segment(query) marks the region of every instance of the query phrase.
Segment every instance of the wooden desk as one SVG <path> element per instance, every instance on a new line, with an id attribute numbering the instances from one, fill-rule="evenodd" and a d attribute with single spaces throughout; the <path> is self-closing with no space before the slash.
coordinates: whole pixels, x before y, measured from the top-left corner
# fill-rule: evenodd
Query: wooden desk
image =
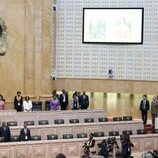
<path id="1" fill-rule="evenodd" d="M 109 133 L 109 131 L 119 131 L 119 134 L 122 134 L 122 131 L 127 130 L 132 130 L 134 135 L 135 134 L 136 134 L 137 129 L 142 129 L 143 127 L 142 121 L 138 120 L 135 121 L 126 121 L 108 122 L 100 122 L 88 123 L 66 124 L 62 124 L 54 125 L 56 124 L 47 125 L 43 125 L 29 126 L 29 127 L 31 131 L 31 135 L 41 135 L 41 139 L 46 141 L 48 133 L 49 134 L 57 134 L 60 140 L 61 137 L 62 139 L 62 135 L 65 134 L 73 134 L 74 138 L 76 138 L 78 133 L 87 133 L 87 134 L 95 132 L 104 132 L 104 133 L 107 137 Z M 12 136 L 13 135 L 19 135 L 20 133 L 20 129 L 24 127 L 22 126 L 13 126 L 15 127 L 10 127 Z"/>
<path id="2" fill-rule="evenodd" d="M 63 140 L 65 139 L 62 139 L 58 140 L 51 140 L 37 141 L 21 142 L 13 143 L 15 142 L 9 143 L 0 143 L 0 158 L 49 158 L 54 158 L 56 154 L 61 152 L 65 154 L 67 158 L 79 158 L 82 152 L 82 146 L 87 139 L 71 139 Z M 136 147 L 132 148 L 132 152 L 143 152 L 155 149 L 158 149 L 158 134 L 145 134 L 147 135 L 143 135 L 131 136 L 131 141 L 135 146 Z M 102 140 L 108 138 L 106 137 L 99 137 L 101 138 L 96 138 L 96 149 L 97 147 L 97 143 L 101 142 Z M 120 145 L 119 137 L 116 137 L 118 141 L 119 147 Z"/>
<path id="3" fill-rule="evenodd" d="M 75 118 L 79 119 L 80 123 L 82 123 L 84 122 L 84 118 L 94 118 L 94 121 L 97 122 L 99 117 L 106 117 L 105 111 L 102 109 L 94 109 L 92 110 L 75 110 L 57 111 L 49 111 L 31 112 L 22 112 L 10 111 L 4 110 L 1 112 L 0 113 L 0 120 L 3 121 L 17 121 L 19 126 L 22 126 L 25 120 L 26 121 L 34 121 L 36 126 L 37 124 L 38 126 L 38 120 L 49 120 L 50 124 L 54 124 L 54 119 L 64 119 L 66 124 L 67 123 L 69 122 L 69 119 L 75 119 Z"/>

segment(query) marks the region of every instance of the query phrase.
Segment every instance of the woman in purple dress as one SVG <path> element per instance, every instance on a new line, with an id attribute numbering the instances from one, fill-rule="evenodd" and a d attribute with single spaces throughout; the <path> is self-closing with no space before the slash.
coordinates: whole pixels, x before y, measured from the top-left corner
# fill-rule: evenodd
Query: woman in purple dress
<path id="1" fill-rule="evenodd" d="M 50 101 L 50 109 L 51 111 L 55 111 L 59 109 L 59 107 L 60 103 L 58 97 L 57 99 L 56 95 L 53 95 L 53 99 L 51 100 Z"/>

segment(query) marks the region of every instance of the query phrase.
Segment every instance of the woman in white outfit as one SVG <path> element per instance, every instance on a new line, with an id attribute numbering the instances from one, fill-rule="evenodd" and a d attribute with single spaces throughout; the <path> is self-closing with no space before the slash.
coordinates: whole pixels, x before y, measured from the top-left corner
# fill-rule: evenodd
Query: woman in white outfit
<path id="1" fill-rule="evenodd" d="M 32 101 L 31 101 L 29 96 L 26 96 L 24 102 L 23 101 L 23 106 L 24 112 L 31 112 L 32 110 Z"/>

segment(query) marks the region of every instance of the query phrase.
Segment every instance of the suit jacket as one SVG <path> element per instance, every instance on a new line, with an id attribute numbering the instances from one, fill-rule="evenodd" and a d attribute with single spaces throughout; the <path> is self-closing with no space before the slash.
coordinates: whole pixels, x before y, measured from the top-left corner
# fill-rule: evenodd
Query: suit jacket
<path id="1" fill-rule="evenodd" d="M 10 142 L 11 140 L 11 136 L 10 129 L 7 125 L 5 128 L 6 128 L 5 130 L 3 126 L 1 127 L 0 128 L 0 137 L 4 137 L 4 141 L 6 142 Z"/>
<path id="2" fill-rule="evenodd" d="M 96 152 L 95 145 L 95 140 L 94 139 L 90 140 L 90 138 L 87 142 L 87 145 L 89 149 L 88 149 L 91 153 Z"/>
<path id="3" fill-rule="evenodd" d="M 22 95 L 20 100 L 17 99 L 17 96 L 15 96 L 14 99 L 14 109 L 16 109 L 18 111 L 22 111 L 23 103 L 23 99 Z"/>
<path id="4" fill-rule="evenodd" d="M 30 129 L 27 128 L 27 132 L 25 134 L 24 129 L 23 127 L 20 132 L 20 140 L 23 141 L 27 141 L 31 140 L 31 136 Z"/>
<path id="5" fill-rule="evenodd" d="M 89 105 L 89 99 L 88 95 L 85 95 L 85 98 L 82 94 L 79 98 L 79 103 L 81 107 L 81 109 L 87 109 Z"/>
<path id="6" fill-rule="evenodd" d="M 141 112 L 143 110 L 144 110 L 148 111 L 150 107 L 149 101 L 147 99 L 146 102 L 146 107 L 147 108 L 143 109 L 143 100 L 141 100 L 140 107 Z"/>
<path id="7" fill-rule="evenodd" d="M 64 103 L 63 100 L 64 99 L 63 94 L 60 94 L 60 100 L 59 98 L 60 102 L 60 106 L 61 105 Z M 68 95 L 69 94 L 65 93 L 65 102 L 67 106 L 68 104 Z"/>
<path id="8" fill-rule="evenodd" d="M 151 114 L 158 114 L 158 101 L 156 100 L 157 101 L 152 101 L 151 104 Z"/>

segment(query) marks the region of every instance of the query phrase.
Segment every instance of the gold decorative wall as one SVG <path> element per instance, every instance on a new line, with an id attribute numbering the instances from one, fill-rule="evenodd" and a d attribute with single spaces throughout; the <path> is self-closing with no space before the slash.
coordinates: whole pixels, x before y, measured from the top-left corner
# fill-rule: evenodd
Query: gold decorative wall
<path id="1" fill-rule="evenodd" d="M 5 98 L 7 102 L 12 102 L 14 96 L 18 90 L 22 91 L 22 94 L 36 95 L 37 96 L 41 94 L 47 94 L 51 92 L 52 86 L 50 78 L 52 49 L 51 46 L 52 40 L 51 35 L 52 25 L 51 0 L 0 0 L 0 14 L 1 18 L 5 21 L 7 27 L 8 37 L 8 47 L 7 54 L 0 58 L 0 70 L 1 74 L 0 81 L 0 92 Z"/>

